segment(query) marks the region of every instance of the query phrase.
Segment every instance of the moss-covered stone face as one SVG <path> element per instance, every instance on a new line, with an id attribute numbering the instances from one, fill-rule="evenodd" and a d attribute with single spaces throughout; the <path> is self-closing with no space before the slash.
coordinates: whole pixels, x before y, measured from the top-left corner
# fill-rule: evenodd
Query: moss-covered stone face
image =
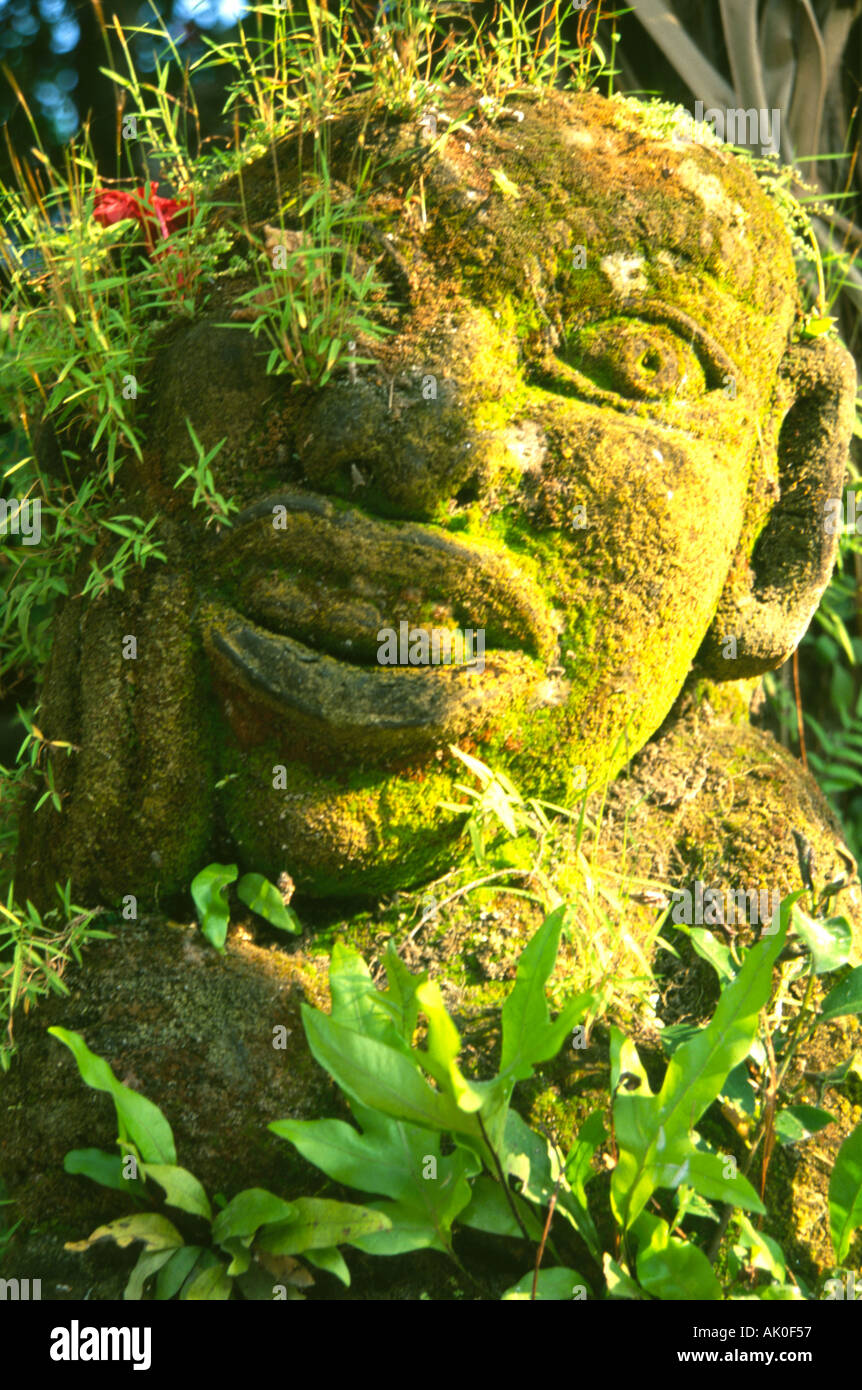
<path id="1" fill-rule="evenodd" d="M 507 772 L 528 793 L 562 800 L 580 780 L 610 777 L 661 725 L 694 662 L 719 679 L 751 675 L 780 663 L 799 641 L 827 580 L 835 550 L 822 525 L 824 498 L 840 494 L 856 381 L 848 356 L 835 345 L 791 345 L 799 308 L 788 233 L 752 174 L 724 150 L 657 138 L 636 103 L 560 95 L 519 103 L 524 117 L 430 144 L 419 127 L 372 117 L 362 146 L 376 161 L 363 252 L 403 304 L 384 343 L 358 346 L 374 363 L 343 370 L 318 392 L 267 376 L 252 336 L 224 326 L 232 300 L 218 290 L 207 319 L 178 330 L 155 364 L 149 454 L 128 485 L 138 508 L 160 512 L 173 574 L 69 619 L 47 678 L 43 724 L 83 750 L 56 772 L 69 801 L 58 824 L 25 836 L 25 854 L 57 863 L 86 890 L 111 897 L 183 886 L 219 837 L 250 867 L 272 874 L 287 868 L 302 889 L 320 894 L 389 889 L 429 876 L 448 855 L 457 822 L 438 803 L 458 799 L 453 741 Z M 402 626 L 484 633 L 484 661 L 457 665 L 380 665 L 381 631 Z M 212 467 L 219 492 L 236 495 L 242 513 L 218 535 L 172 486 L 191 456 L 186 416 L 206 448 L 226 440 Z M 279 216 L 270 157 L 249 168 L 242 182 L 249 216 L 261 226 Z M 361 124 L 358 105 L 332 124 L 332 178 L 348 187 Z M 298 143 L 286 141 L 277 158 L 281 191 L 298 188 Z M 125 662 L 121 637 L 149 626 L 153 638 Z M 467 98 L 446 102 L 454 119 Z"/>

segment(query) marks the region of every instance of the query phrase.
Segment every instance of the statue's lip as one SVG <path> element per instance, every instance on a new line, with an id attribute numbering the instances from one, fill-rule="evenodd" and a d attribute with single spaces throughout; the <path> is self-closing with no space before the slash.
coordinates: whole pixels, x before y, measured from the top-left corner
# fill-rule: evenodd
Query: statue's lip
<path id="1" fill-rule="evenodd" d="M 234 583 L 230 602 L 256 624 L 301 641 L 314 652 L 327 653 L 353 665 L 377 666 L 375 635 L 379 626 L 398 631 L 403 620 L 426 628 L 437 603 L 449 610 L 444 626 L 484 633 L 484 648 L 526 653 L 542 666 L 555 665 L 559 641 L 559 625 L 539 585 L 515 565 L 505 552 L 419 523 L 380 519 L 312 492 L 278 491 L 258 500 L 237 516 L 231 531 L 220 540 L 209 577 Z M 349 610 L 365 609 L 355 634 L 350 634 Z M 336 640 L 336 630 L 357 640 Z"/>
<path id="2" fill-rule="evenodd" d="M 381 520 L 316 493 L 280 491 L 259 499 L 236 517 L 233 528 L 218 544 L 209 576 L 213 586 L 200 611 L 205 647 L 232 709 L 237 705 L 231 691 L 243 693 L 310 748 L 375 758 L 418 754 L 503 720 L 518 701 L 558 703 L 563 696 L 546 671 L 555 665 L 559 636 L 554 616 L 539 586 L 499 551 L 413 522 Z M 376 603 L 391 619 L 394 632 L 436 602 L 446 602 L 483 641 L 471 648 L 472 660 L 423 666 L 377 664 Z M 359 578 L 373 600 L 371 617 L 355 643 L 343 642 L 333 655 L 331 634 L 319 632 L 324 621 L 343 632 L 358 607 L 353 582 Z M 344 646 L 362 660 L 343 659 Z"/>
<path id="3" fill-rule="evenodd" d="M 203 603 L 200 615 L 205 647 L 218 674 L 232 687 L 263 702 L 298 739 L 328 752 L 388 757 L 425 752 L 504 717 L 519 694 L 536 697 L 540 686 L 547 685 L 542 668 L 523 652 L 495 651 L 484 653 L 483 662 L 419 667 L 360 667 L 316 651 L 293 638 L 261 628 L 218 599 Z"/>

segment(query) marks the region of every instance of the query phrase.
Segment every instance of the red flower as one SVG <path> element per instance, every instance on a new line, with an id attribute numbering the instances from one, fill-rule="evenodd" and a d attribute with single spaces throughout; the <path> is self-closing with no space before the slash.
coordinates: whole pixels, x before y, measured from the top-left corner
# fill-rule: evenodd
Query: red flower
<path id="1" fill-rule="evenodd" d="M 136 201 L 130 193 L 114 190 L 97 192 L 94 208 L 94 218 L 101 225 L 107 227 L 125 219 L 140 217 L 140 208 Z"/>
<path id="2" fill-rule="evenodd" d="M 149 185 L 149 197 L 144 187 L 138 187 L 136 194 L 117 190 L 102 190 L 96 194 L 93 216 L 100 225 L 107 227 L 124 220 L 137 220 L 142 227 L 149 253 L 154 254 L 157 239 L 165 239 L 180 228 L 188 226 L 194 216 L 194 200 L 192 195 L 185 201 L 157 196 L 158 183 Z"/>

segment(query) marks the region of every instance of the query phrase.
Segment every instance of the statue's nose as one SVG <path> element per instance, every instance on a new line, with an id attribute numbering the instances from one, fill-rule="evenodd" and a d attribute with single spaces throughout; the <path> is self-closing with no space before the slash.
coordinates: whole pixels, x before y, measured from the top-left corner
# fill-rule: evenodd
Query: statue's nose
<path id="1" fill-rule="evenodd" d="M 479 500 L 487 471 L 483 457 L 482 432 L 471 425 L 469 413 L 463 408 L 456 383 L 418 369 L 378 383 L 363 380 L 329 383 L 304 413 L 297 431 L 296 446 L 305 482 L 316 491 L 349 497 L 385 515 L 424 519 L 437 516 L 450 500 Z"/>
<path id="2" fill-rule="evenodd" d="M 340 383 L 323 391 L 303 415 L 297 433 L 297 449 L 305 483 L 314 490 L 348 498 L 378 515 L 420 520 L 439 520 L 460 506 L 479 502 L 530 469 L 540 468 L 548 449 L 543 428 L 532 420 L 495 426 L 485 423 L 478 396 L 455 381 L 417 368 L 381 385 L 361 381 Z"/>

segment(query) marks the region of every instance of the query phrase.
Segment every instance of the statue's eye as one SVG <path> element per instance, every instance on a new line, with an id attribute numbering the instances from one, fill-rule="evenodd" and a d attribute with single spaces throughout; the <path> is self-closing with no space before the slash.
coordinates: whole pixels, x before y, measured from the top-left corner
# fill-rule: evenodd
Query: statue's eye
<path id="1" fill-rule="evenodd" d="M 633 400 L 688 399 L 701 395 L 707 388 L 707 378 L 700 357 L 693 347 L 667 326 L 642 320 L 616 319 L 585 327 L 572 333 L 558 351 L 563 360 L 602 390 Z"/>

